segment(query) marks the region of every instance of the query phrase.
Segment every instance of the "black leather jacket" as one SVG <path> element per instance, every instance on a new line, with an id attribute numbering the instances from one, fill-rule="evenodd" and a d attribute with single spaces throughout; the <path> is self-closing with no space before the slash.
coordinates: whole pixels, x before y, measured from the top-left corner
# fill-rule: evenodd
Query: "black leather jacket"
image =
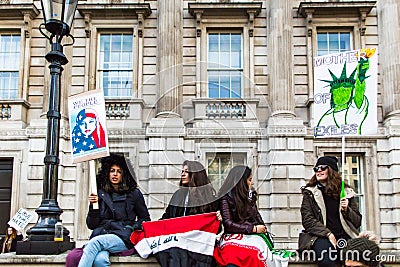
<path id="1" fill-rule="evenodd" d="M 120 194 L 117 198 L 113 200 L 110 194 L 101 189 L 98 191 L 99 203 L 99 209 L 94 210 L 92 205 L 90 205 L 86 221 L 88 228 L 94 231 L 89 238 L 104 234 L 114 234 L 121 238 L 129 249 L 130 248 L 134 247 L 130 241 L 130 236 L 133 230 L 139 227 L 143 221 L 150 221 L 150 216 L 142 194 L 137 188 L 125 194 Z M 114 202 L 125 202 L 125 210 L 114 207 Z"/>
<path id="2" fill-rule="evenodd" d="M 224 227 L 224 233 L 238 233 L 249 234 L 253 232 L 253 227 L 256 225 L 264 224 L 264 223 L 260 214 L 258 211 L 255 201 L 252 201 L 248 211 L 249 211 L 250 216 L 247 220 L 243 222 L 239 222 L 237 218 L 234 218 L 235 211 L 236 209 L 236 205 L 232 196 L 230 193 L 228 193 L 220 199 L 220 205 L 221 213 L 223 220 L 222 220 Z"/>

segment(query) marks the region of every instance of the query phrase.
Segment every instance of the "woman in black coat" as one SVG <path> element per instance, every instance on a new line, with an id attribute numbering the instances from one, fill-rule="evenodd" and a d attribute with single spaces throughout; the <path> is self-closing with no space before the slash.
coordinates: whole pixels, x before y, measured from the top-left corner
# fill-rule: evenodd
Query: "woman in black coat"
<path id="1" fill-rule="evenodd" d="M 218 211 L 218 203 L 216 200 L 216 193 L 207 174 L 204 166 L 200 163 L 196 161 L 190 161 L 186 160 L 183 165 L 180 183 L 180 188 L 174 193 L 166 210 L 161 219 L 166 219 L 190 215 L 212 212 Z"/>
<path id="2" fill-rule="evenodd" d="M 180 183 L 180 188 L 174 193 L 166 210 L 161 219 L 167 219 L 204 213 L 215 212 L 218 208 L 215 191 L 207 174 L 205 168 L 201 163 L 194 161 L 185 161 L 183 164 Z M 187 250 L 176 248 L 163 252 L 157 253 L 155 256 L 161 266 L 175 267 L 176 266 L 207 267 L 215 266 L 215 262 L 211 257 L 197 253 L 191 253 Z M 219 218 L 219 213 L 217 213 L 217 218 Z"/>
<path id="3" fill-rule="evenodd" d="M 101 160 L 101 169 L 97 177 L 98 191 L 98 195 L 90 194 L 89 199 L 90 204 L 86 222 L 89 229 L 93 230 L 89 242 L 84 246 L 83 254 L 78 266 L 81 267 L 92 266 L 110 266 L 109 253 L 117 253 L 133 247 L 129 239 L 133 230 L 140 229 L 142 221 L 150 221 L 150 216 L 142 194 L 137 187 L 136 178 L 132 168 L 128 167 L 126 159 L 122 156 L 113 154 Z M 93 209 L 93 203 L 99 203 L 99 209 Z"/>

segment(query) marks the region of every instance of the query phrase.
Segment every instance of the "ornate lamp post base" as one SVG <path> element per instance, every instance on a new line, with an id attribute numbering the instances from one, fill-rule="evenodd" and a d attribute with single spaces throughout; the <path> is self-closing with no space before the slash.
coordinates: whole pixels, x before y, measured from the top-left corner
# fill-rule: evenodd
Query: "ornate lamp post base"
<path id="1" fill-rule="evenodd" d="M 71 242 L 69 236 L 66 236 L 62 242 L 48 241 L 35 241 L 31 240 L 25 241 L 19 241 L 17 245 L 16 255 L 53 255 L 60 254 L 68 250 L 75 248 L 75 242 Z M 51 238 L 55 238 L 52 235 Z"/>

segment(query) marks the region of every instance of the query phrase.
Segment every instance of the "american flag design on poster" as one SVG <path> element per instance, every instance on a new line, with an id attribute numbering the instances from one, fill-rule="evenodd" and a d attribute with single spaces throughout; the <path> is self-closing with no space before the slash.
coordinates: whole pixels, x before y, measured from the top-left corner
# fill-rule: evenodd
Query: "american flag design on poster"
<path id="1" fill-rule="evenodd" d="M 106 124 L 105 103 L 103 94 L 101 90 L 94 91 L 91 91 L 70 97 L 68 101 L 69 107 L 70 130 L 71 136 L 71 148 L 73 163 L 90 160 L 106 156 L 109 154 Z"/>

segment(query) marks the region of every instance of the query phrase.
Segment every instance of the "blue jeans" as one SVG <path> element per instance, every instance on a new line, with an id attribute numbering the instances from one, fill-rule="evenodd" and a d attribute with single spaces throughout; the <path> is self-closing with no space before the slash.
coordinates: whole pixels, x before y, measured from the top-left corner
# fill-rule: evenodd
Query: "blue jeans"
<path id="1" fill-rule="evenodd" d="M 125 243 L 117 235 L 111 234 L 106 234 L 104 235 L 100 235 L 93 238 L 86 244 L 84 248 L 82 257 L 79 263 L 78 267 L 92 267 L 90 266 L 99 267 L 110 266 L 111 264 L 109 258 L 109 253 L 118 253 L 122 251 L 127 250 Z"/>

